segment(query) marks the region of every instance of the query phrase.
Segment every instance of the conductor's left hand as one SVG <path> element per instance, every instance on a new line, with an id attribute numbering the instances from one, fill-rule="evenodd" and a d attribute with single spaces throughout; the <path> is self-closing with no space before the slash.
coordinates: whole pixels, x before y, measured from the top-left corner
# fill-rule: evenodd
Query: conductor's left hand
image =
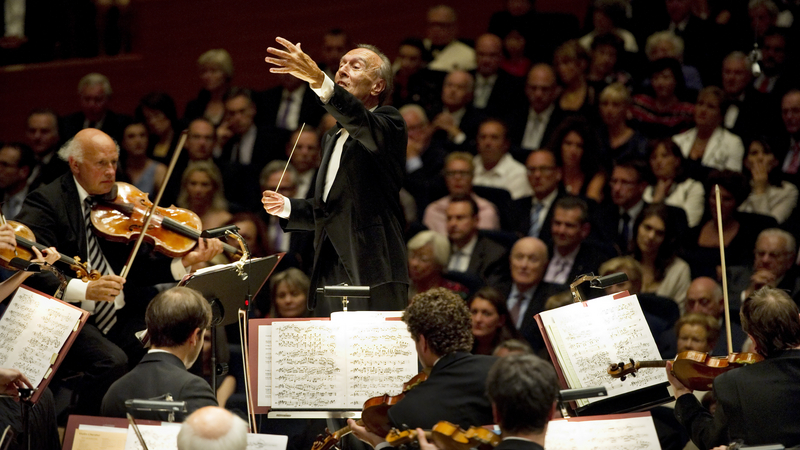
<path id="1" fill-rule="evenodd" d="M 182 263 L 184 267 L 189 267 L 194 264 L 208 261 L 223 251 L 223 242 L 217 239 L 210 239 L 200 238 L 198 242 L 197 246 L 189 253 L 182 258 Z"/>
<path id="2" fill-rule="evenodd" d="M 281 37 L 276 37 L 276 41 L 285 48 L 281 49 L 270 47 L 266 51 L 276 57 L 266 57 L 265 61 L 279 67 L 270 68 L 271 73 L 289 74 L 295 77 L 308 82 L 312 88 L 317 88 L 321 87 L 325 77 L 324 73 L 314 61 L 314 60 L 302 51 L 300 43 L 294 44 L 287 40 Z"/>

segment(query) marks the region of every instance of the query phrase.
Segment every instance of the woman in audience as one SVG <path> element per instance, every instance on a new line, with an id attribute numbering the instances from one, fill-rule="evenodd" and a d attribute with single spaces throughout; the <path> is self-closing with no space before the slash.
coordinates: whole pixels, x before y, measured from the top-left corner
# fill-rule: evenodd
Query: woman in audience
<path id="1" fill-rule="evenodd" d="M 251 257 L 264 257 L 273 253 L 269 247 L 267 226 L 259 216 L 251 212 L 238 212 L 231 217 L 225 225 L 234 225 L 239 228 L 239 232 L 248 247 Z M 228 236 L 228 243 L 238 248 L 240 243 L 235 239 Z"/>
<path id="2" fill-rule="evenodd" d="M 695 127 L 682 133 L 675 135 L 672 139 L 681 149 L 683 156 L 692 164 L 688 168 L 692 177 L 698 179 L 704 179 L 711 169 L 741 171 L 744 154 L 744 145 L 739 137 L 722 127 L 723 116 L 721 106 L 726 94 L 723 90 L 713 85 L 700 90 L 694 110 Z"/>
<path id="3" fill-rule="evenodd" d="M 466 299 L 468 292 L 466 287 L 458 283 L 448 280 L 443 277 L 450 255 L 450 244 L 446 236 L 430 230 L 426 230 L 418 233 L 407 242 L 409 276 L 411 283 L 409 290 L 409 300 L 418 293 L 437 287 L 443 287 L 451 290 Z"/>
<path id="4" fill-rule="evenodd" d="M 553 149 L 562 169 L 562 182 L 567 193 L 586 197 L 601 202 L 606 179 L 606 173 L 600 163 L 603 159 L 599 152 L 599 146 L 596 137 L 585 120 L 579 117 L 570 117 L 563 121 L 554 134 L 547 148 Z"/>
<path id="5" fill-rule="evenodd" d="M 216 228 L 222 226 L 233 217 L 228 210 L 228 205 L 223 193 L 222 178 L 220 171 L 212 161 L 194 161 L 189 164 L 182 177 L 181 189 L 177 201 L 177 206 L 188 209 L 196 213 L 200 218 L 204 229 Z"/>
<path id="6" fill-rule="evenodd" d="M 510 339 L 520 339 L 519 334 L 513 324 L 506 306 L 506 299 L 495 289 L 491 287 L 485 287 L 478 290 L 469 302 L 468 306 L 472 317 L 472 332 L 474 339 L 472 354 L 491 355 L 500 344 Z"/>
<path id="7" fill-rule="evenodd" d="M 641 293 L 654 293 L 660 296 L 673 299 L 683 312 L 686 298 L 686 293 L 691 282 L 690 266 L 682 259 L 676 256 L 677 246 L 677 237 L 679 226 L 666 205 L 662 204 L 648 205 L 638 216 L 634 228 L 634 234 L 632 242 L 632 256 L 641 264 L 642 276 Z"/>
<path id="8" fill-rule="evenodd" d="M 719 338 L 721 326 L 717 319 L 708 315 L 700 313 L 691 313 L 683 315 L 676 323 L 675 326 L 677 341 L 676 349 L 678 354 L 685 351 L 694 351 L 708 353 L 712 352 L 716 345 Z"/>
<path id="9" fill-rule="evenodd" d="M 595 90 L 587 83 L 586 73 L 590 59 L 588 53 L 580 45 L 577 40 L 570 40 L 558 47 L 554 54 L 554 67 L 562 87 L 562 91 L 558 101 L 560 108 L 565 111 L 575 111 L 586 117 L 592 117 L 596 115 L 595 104 Z"/>
<path id="10" fill-rule="evenodd" d="M 684 81 L 679 62 L 671 58 L 663 58 L 650 63 L 650 82 L 653 94 L 638 94 L 633 97 L 633 106 L 631 110 L 633 117 L 638 123 L 638 129 L 648 138 L 654 138 L 669 137 L 687 130 L 694 125 L 694 105 L 680 100 L 679 95 L 684 89 Z"/>
<path id="11" fill-rule="evenodd" d="M 632 79 L 630 74 L 623 70 L 619 69 L 620 61 L 624 57 L 623 42 L 616 34 L 609 33 L 600 35 L 593 39 L 590 50 L 591 60 L 588 71 L 587 78 L 589 85 L 593 87 L 595 92 L 600 92 L 607 86 L 613 83 L 620 83 L 627 88 L 631 88 Z"/>
<path id="12" fill-rule="evenodd" d="M 694 66 L 688 66 L 683 64 L 684 47 L 684 40 L 671 31 L 667 30 L 654 33 L 647 38 L 645 48 L 645 53 L 647 60 L 652 62 L 662 58 L 671 58 L 678 61 L 685 84 L 688 91 L 685 100 L 692 98 L 692 94 L 700 90 L 703 86 L 699 72 Z"/>
<path id="13" fill-rule="evenodd" d="M 523 34 L 518 29 L 511 29 L 503 36 L 503 46 L 506 58 L 501 62 L 500 67 L 511 75 L 519 77 L 526 77 L 532 65 L 532 61 L 526 56 L 526 40 Z"/>
<path id="14" fill-rule="evenodd" d="M 705 197 L 703 186 L 701 182 L 688 177 L 683 168 L 684 159 L 679 147 L 671 139 L 657 139 L 649 142 L 648 147 L 649 163 L 656 183 L 647 187 L 642 198 L 648 203 L 662 203 L 680 208 L 685 211 L 689 228 L 699 224 L 704 211 Z"/>
<path id="15" fill-rule="evenodd" d="M 167 93 L 154 92 L 144 96 L 140 101 L 135 112 L 135 119 L 146 124 L 150 135 L 150 144 L 148 150 L 148 156 L 157 161 L 168 164 L 179 139 L 180 126 L 174 101 Z"/>
<path id="16" fill-rule="evenodd" d="M 596 37 L 605 34 L 613 34 L 617 36 L 622 44 L 625 51 L 636 53 L 639 51 L 635 36 L 627 30 L 620 27 L 626 21 L 627 10 L 628 4 L 627 0 L 595 0 L 593 5 L 592 18 L 593 30 L 579 39 L 581 45 L 588 50 Z"/>
<path id="17" fill-rule="evenodd" d="M 627 121 L 630 113 L 631 99 L 629 92 L 622 83 L 613 83 L 604 88 L 601 92 L 599 98 L 599 109 L 600 117 L 604 126 L 600 127 L 600 153 L 608 156 L 615 160 L 632 156 L 639 157 L 645 157 L 647 141 L 643 135 L 629 126 Z"/>
<path id="18" fill-rule="evenodd" d="M 297 268 L 290 268 L 282 272 L 277 273 L 270 278 L 271 306 L 269 314 L 269 318 L 286 318 L 309 317 L 309 312 L 307 306 L 307 297 L 310 285 L 310 280 L 307 275 Z"/>
<path id="19" fill-rule="evenodd" d="M 798 195 L 798 190 L 795 185 L 787 181 L 780 181 L 781 172 L 778 167 L 779 163 L 765 139 L 756 139 L 749 144 L 746 158 L 744 162 L 745 174 L 750 178 L 751 193 L 740 207 L 738 211 L 755 213 L 772 216 L 781 224 L 790 216 L 797 205 Z"/>
<path id="20" fill-rule="evenodd" d="M 216 126 L 221 123 L 225 113 L 224 100 L 224 95 L 230 87 L 233 73 L 233 67 L 232 58 L 225 49 L 213 49 L 205 52 L 197 60 L 199 74 L 203 87 L 196 98 L 188 102 L 185 111 L 184 120 L 188 123 L 197 118 L 204 117 Z"/>
<path id="21" fill-rule="evenodd" d="M 124 178 L 139 189 L 149 194 L 151 200 L 154 200 L 164 180 L 167 169 L 165 165 L 147 157 L 148 141 L 148 132 L 144 123 L 135 122 L 128 125 L 124 130 L 122 140 L 120 144 L 121 150 L 121 170 Z"/>

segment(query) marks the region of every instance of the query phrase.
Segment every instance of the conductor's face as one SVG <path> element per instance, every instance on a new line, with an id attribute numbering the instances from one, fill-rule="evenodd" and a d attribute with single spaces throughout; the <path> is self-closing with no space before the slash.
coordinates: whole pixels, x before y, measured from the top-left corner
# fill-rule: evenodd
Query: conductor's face
<path id="1" fill-rule="evenodd" d="M 377 96 L 383 89 L 383 81 L 379 77 L 379 70 L 381 63 L 380 57 L 372 51 L 361 48 L 357 48 L 352 50 L 343 56 L 340 62 L 339 68 L 335 76 L 335 83 L 341 86 L 365 104 L 372 103 L 368 100 L 373 97 L 377 100 Z"/>

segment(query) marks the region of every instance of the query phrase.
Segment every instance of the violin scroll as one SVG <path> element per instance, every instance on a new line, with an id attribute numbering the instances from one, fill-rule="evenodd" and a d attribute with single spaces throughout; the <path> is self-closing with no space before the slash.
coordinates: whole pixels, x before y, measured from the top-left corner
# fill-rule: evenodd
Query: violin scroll
<path id="1" fill-rule="evenodd" d="M 98 280 L 103 275 L 96 269 L 88 270 L 88 262 L 81 262 L 80 257 L 76 256 L 72 259 L 74 259 L 74 264 L 70 264 L 70 270 L 74 271 L 79 279 L 85 282 Z"/>
<path id="2" fill-rule="evenodd" d="M 636 373 L 640 368 L 639 363 L 636 363 L 631 357 L 629 365 L 623 362 L 611 364 L 607 371 L 608 374 L 614 378 L 620 378 L 621 381 L 625 381 L 628 375 L 636 377 Z"/>

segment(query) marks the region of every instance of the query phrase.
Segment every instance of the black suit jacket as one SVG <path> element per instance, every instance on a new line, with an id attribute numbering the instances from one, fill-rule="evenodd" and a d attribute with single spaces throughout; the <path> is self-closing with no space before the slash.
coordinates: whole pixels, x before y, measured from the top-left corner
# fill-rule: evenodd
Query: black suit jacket
<path id="1" fill-rule="evenodd" d="M 597 274 L 600 265 L 615 255 L 611 255 L 608 249 L 604 248 L 589 241 L 584 241 L 581 245 L 567 279 L 567 283 L 570 283 L 580 275 L 587 274 L 591 272 Z"/>
<path id="2" fill-rule="evenodd" d="M 170 393 L 175 401 L 185 401 L 187 408 L 187 416 L 198 409 L 207 406 L 219 406 L 216 398 L 209 384 L 202 378 L 188 372 L 183 363 L 178 357 L 170 353 L 162 352 L 156 352 L 145 355 L 136 367 L 127 374 L 112 384 L 103 399 L 101 410 L 102 415 L 106 417 L 126 417 L 125 401 L 129 399 L 152 399 Z M 168 412 L 140 412 L 137 418 L 166 421 L 168 416 Z M 176 414 L 176 421 L 182 421 L 184 416 Z"/>
<path id="3" fill-rule="evenodd" d="M 521 326 L 519 330 L 521 334 L 536 352 L 545 348 L 543 337 L 533 316 L 543 311 L 546 302 L 550 297 L 567 289 L 567 287 L 542 281 L 538 285 L 535 290 L 532 298 L 525 312 Z M 505 299 L 509 297 L 511 291 L 503 292 Z"/>
<path id="4" fill-rule="evenodd" d="M 787 447 L 800 446 L 800 413 L 797 408 L 800 395 L 800 350 L 787 350 L 768 358 L 761 362 L 724 373 L 714 380 L 714 393 L 717 400 L 717 407 L 713 416 L 704 409 L 693 395 L 682 395 L 675 404 L 675 417 L 690 433 L 693 442 L 702 450 L 729 443 L 740 438 L 745 444 L 754 446 L 779 443 Z"/>
<path id="5" fill-rule="evenodd" d="M 530 230 L 531 222 L 532 196 L 526 196 L 513 201 L 513 215 L 517 218 L 513 221 L 515 226 L 513 230 L 521 236 L 527 236 Z M 540 230 L 538 238 L 544 242 L 548 247 L 552 248 L 552 234 L 551 227 L 554 214 L 555 204 L 559 199 L 569 195 L 559 188 L 558 194 L 547 212 L 544 221 Z"/>
<path id="6" fill-rule="evenodd" d="M 280 107 L 284 90 L 283 86 L 277 86 L 261 93 L 256 99 L 259 122 L 271 127 L 277 127 L 278 114 Z M 316 127 L 325 113 L 324 108 L 320 105 L 317 95 L 306 85 L 302 100 L 298 120 L 298 128 L 304 123 L 308 126 Z"/>
<path id="7" fill-rule="evenodd" d="M 525 79 L 521 77 L 517 77 L 510 74 L 502 69 L 498 69 L 497 78 L 490 94 L 486 107 L 482 109 L 486 116 L 493 117 L 503 117 L 509 109 L 515 109 L 524 108 L 527 102 L 525 94 Z M 471 73 L 475 76 L 477 71 L 473 70 Z"/>
<path id="8" fill-rule="evenodd" d="M 114 111 L 108 110 L 103 121 L 102 127 L 99 129 L 111 137 L 119 144 L 122 139 L 124 130 L 131 120 L 129 116 L 116 113 Z M 60 130 L 60 138 L 65 141 L 71 138 L 83 129 L 84 122 L 86 118 L 83 112 L 79 111 L 59 119 Z"/>
<path id="9" fill-rule="evenodd" d="M 526 104 L 508 111 L 505 120 L 508 126 L 508 137 L 511 143 L 516 146 L 521 147 L 528 119 L 530 105 Z M 555 107 L 545 128 L 539 148 L 545 147 L 548 143 L 553 135 L 554 131 L 569 114 L 560 108 L 556 102 Z M 526 149 L 529 151 L 534 149 Z"/>
<path id="10" fill-rule="evenodd" d="M 350 135 L 344 144 L 340 165 L 326 201 L 322 200 L 326 174 L 337 138 L 338 128 L 331 129 L 322 139 L 323 157 L 315 182 L 314 197 L 309 199 L 291 199 L 291 214 L 284 226 L 286 231 L 315 230 L 314 246 L 315 250 L 310 297 L 314 295 L 322 274 L 322 265 L 336 264 L 336 261 L 321 261 L 319 255 L 325 240 L 329 240 L 346 271 L 348 280 L 339 280 L 354 285 L 368 285 L 373 288 L 370 310 L 402 310 L 407 302 L 407 295 L 378 295 L 374 288 L 384 286 L 388 289 L 407 290 L 408 278 L 406 251 L 403 229 L 405 221 L 399 199 L 405 168 L 405 155 L 407 140 L 405 122 L 395 107 L 381 106 L 371 112 L 356 98 L 336 84 L 332 98 L 324 107 Z"/>
<path id="11" fill-rule="evenodd" d="M 440 421 L 445 420 L 467 429 L 472 426 L 479 426 L 493 423 L 492 409 L 488 398 L 485 394 L 485 386 L 488 373 L 497 358 L 491 356 L 475 355 L 465 352 L 453 352 L 442 357 L 433 367 L 427 380 L 405 393 L 404 398 L 390 409 L 388 415 L 392 424 L 398 428 L 405 425 L 411 428 L 421 427 L 428 429 Z"/>
<path id="12" fill-rule="evenodd" d="M 479 276 L 483 281 L 487 285 L 504 291 L 510 283 L 510 275 L 508 251 L 504 246 L 485 236 L 479 236 L 471 256 L 468 267 L 467 272 Z"/>

